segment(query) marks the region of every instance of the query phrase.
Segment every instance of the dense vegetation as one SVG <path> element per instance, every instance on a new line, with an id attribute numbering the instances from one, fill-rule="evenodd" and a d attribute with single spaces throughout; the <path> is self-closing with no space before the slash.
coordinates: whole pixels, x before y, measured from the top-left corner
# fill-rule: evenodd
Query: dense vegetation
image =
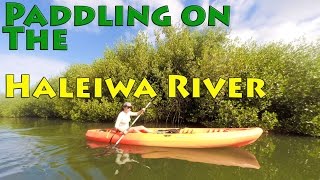
<path id="1" fill-rule="evenodd" d="M 320 136 L 320 51 L 319 44 L 309 44 L 301 42 L 293 45 L 280 43 L 258 44 L 253 41 L 242 43 L 229 39 L 226 32 L 219 30 L 190 31 L 184 28 L 164 28 L 161 33 L 157 33 L 155 43 L 151 44 L 145 34 L 139 34 L 133 42 L 127 43 L 123 42 L 119 43 L 112 49 L 107 49 L 103 58 L 96 60 L 91 65 L 83 64 L 72 65 L 62 76 L 68 78 L 68 90 L 76 92 L 76 77 L 88 77 L 92 80 L 89 92 L 94 95 L 94 77 L 100 77 L 104 79 L 112 78 L 114 83 L 121 81 L 126 85 L 130 77 L 136 80 L 133 90 L 137 88 L 141 79 L 146 78 L 157 93 L 156 98 L 144 117 L 144 121 L 164 121 L 176 123 L 195 122 L 211 127 L 245 127 L 258 126 L 268 130 L 274 129 L 283 132 Z M 113 121 L 120 109 L 121 105 L 124 101 L 130 101 L 134 103 L 136 111 L 146 105 L 150 100 L 150 96 L 133 97 L 134 90 L 127 98 L 120 94 L 113 99 L 105 85 L 103 85 L 103 98 L 92 98 L 86 99 L 76 98 L 72 99 L 50 98 L 43 96 L 38 99 L 33 98 L 23 99 L 3 99 L 0 105 L 1 111 L 0 115 L 14 117 L 56 117 L 78 121 Z M 190 93 L 192 89 L 192 78 L 198 77 L 202 80 L 209 78 L 215 83 L 221 78 L 227 79 L 233 77 L 243 77 L 242 90 L 244 97 L 240 99 L 229 98 L 227 84 L 216 98 L 212 97 L 203 84 L 201 84 L 201 98 L 184 97 L 168 98 L 168 77 L 172 74 L 182 75 L 188 78 L 188 89 Z M 246 98 L 246 92 L 245 79 L 250 77 L 263 79 L 266 83 L 263 89 L 266 94 L 263 98 Z M 59 78 L 54 78 L 49 81 L 58 91 Z"/>

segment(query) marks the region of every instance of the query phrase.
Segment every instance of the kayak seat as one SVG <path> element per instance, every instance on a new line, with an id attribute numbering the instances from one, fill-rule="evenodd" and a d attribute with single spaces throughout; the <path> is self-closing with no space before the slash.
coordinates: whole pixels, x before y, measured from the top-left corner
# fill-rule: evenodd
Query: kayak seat
<path id="1" fill-rule="evenodd" d="M 167 129 L 163 130 L 157 130 L 156 133 L 159 134 L 170 133 L 171 134 L 180 133 L 180 129 Z"/>

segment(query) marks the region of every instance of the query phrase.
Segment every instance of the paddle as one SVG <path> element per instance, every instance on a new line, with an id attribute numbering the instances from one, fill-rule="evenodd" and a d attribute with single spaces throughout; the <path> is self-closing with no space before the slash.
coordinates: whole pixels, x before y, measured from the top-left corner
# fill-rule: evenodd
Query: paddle
<path id="1" fill-rule="evenodd" d="M 138 115 L 130 126 L 126 131 L 128 131 L 134 124 L 139 118 L 140 117 L 142 113 Z M 112 148 L 116 147 L 118 145 L 125 135 L 126 134 L 122 134 L 122 135 Z M 152 100 L 146 105 L 145 109 L 147 109 L 151 103 L 152 101 Z"/>

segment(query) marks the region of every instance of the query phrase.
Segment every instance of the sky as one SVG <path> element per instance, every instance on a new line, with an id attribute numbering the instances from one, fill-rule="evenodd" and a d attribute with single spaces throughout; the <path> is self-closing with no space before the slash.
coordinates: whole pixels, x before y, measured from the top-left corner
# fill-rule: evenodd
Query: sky
<path id="1" fill-rule="evenodd" d="M 181 23 L 181 13 L 184 8 L 190 5 L 197 5 L 202 6 L 207 12 L 210 5 L 222 12 L 222 5 L 230 5 L 231 9 L 230 26 L 225 28 L 231 29 L 230 38 L 242 41 L 250 40 L 254 40 L 260 43 L 265 43 L 277 41 L 281 41 L 287 43 L 303 38 L 309 42 L 314 42 L 320 38 L 320 1 L 310 0 L 226 0 L 206 0 L 202 1 L 184 0 L 164 0 L 160 1 L 136 0 L 119 0 L 115 1 L 97 0 L 32 0 L 26 1 L 20 0 L 12 1 L 9 2 L 18 2 L 24 4 L 26 11 L 25 15 L 15 23 L 20 26 L 34 4 L 37 5 L 49 22 L 50 16 L 50 5 L 56 5 L 69 7 L 72 11 L 74 5 L 82 5 L 92 7 L 96 9 L 100 5 L 108 5 L 108 17 L 114 19 L 114 6 L 119 5 L 123 5 L 126 10 L 129 5 L 139 10 L 144 5 L 150 6 L 150 12 L 164 5 L 168 5 L 170 12 L 165 14 L 172 16 L 172 24 L 177 24 Z M 43 77 L 49 78 L 61 74 L 69 65 L 82 63 L 89 64 L 95 60 L 101 58 L 106 48 L 112 48 L 121 40 L 128 41 L 132 40 L 137 34 L 140 31 L 147 33 L 151 43 L 154 39 L 153 33 L 158 27 L 150 23 L 148 27 L 137 22 L 135 26 L 131 27 L 124 26 L 120 27 L 98 27 L 96 20 L 87 26 L 79 27 L 72 26 L 73 20 L 72 18 L 68 24 L 55 28 L 68 29 L 67 41 L 68 47 L 68 51 L 58 51 L 48 50 L 44 51 L 38 50 L 31 51 L 25 50 L 25 35 L 19 35 L 19 50 L 9 50 L 9 41 L 8 34 L 0 33 L 0 92 L 4 92 L 5 84 L 5 74 L 15 74 L 18 82 L 20 74 L 30 74 L 31 80 L 31 84 L 34 84 Z M 0 27 L 5 26 L 5 18 L 6 14 L 5 5 L 6 1 L 0 1 Z M 48 26 L 42 27 L 38 25 L 33 25 L 25 29 L 35 29 L 37 33 L 41 29 L 49 29 L 49 33 L 54 28 Z M 52 45 L 51 32 L 49 34 L 49 44 Z M 205 28 L 205 24 L 198 28 Z"/>

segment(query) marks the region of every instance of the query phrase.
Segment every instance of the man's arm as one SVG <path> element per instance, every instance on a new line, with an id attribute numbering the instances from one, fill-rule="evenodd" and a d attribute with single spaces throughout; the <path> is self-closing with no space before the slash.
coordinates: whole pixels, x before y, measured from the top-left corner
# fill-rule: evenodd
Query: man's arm
<path id="1" fill-rule="evenodd" d="M 130 116 L 137 116 L 144 113 L 145 112 L 145 108 L 142 108 L 140 111 L 136 112 L 130 112 Z"/>

